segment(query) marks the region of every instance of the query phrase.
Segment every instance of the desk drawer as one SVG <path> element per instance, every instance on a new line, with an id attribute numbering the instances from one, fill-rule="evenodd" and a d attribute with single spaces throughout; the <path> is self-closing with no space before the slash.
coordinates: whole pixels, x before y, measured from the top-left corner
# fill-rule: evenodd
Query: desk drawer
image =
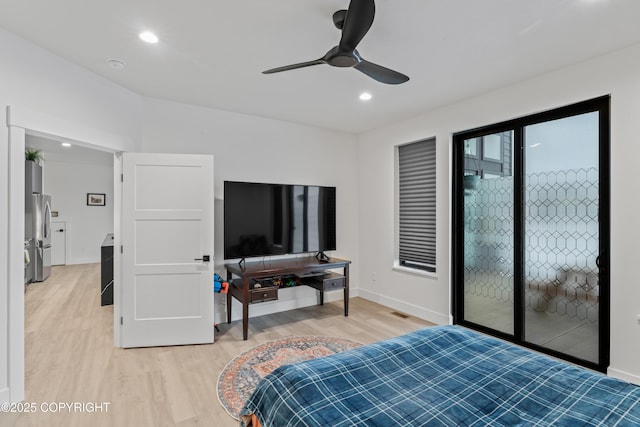
<path id="1" fill-rule="evenodd" d="M 257 303 L 275 300 L 279 299 L 278 298 L 278 287 L 263 287 L 261 288 L 255 288 L 250 290 L 250 303 Z"/>
<path id="2" fill-rule="evenodd" d="M 307 285 L 319 290 L 324 291 L 340 290 L 345 288 L 345 277 L 341 275 L 334 273 L 329 273 L 323 276 L 316 277 L 304 282 Z"/>
<path id="3" fill-rule="evenodd" d="M 339 276 L 337 277 L 328 277 L 323 280 L 323 290 L 326 291 L 344 289 L 345 285 L 345 280 L 344 276 Z"/>

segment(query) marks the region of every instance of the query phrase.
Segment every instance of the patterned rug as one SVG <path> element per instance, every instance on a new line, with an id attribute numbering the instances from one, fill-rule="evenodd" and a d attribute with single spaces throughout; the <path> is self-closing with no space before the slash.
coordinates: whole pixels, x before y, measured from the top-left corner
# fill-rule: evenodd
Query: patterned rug
<path id="1" fill-rule="evenodd" d="M 349 349 L 361 346 L 362 344 L 342 338 L 312 336 L 302 336 L 300 337 L 291 337 L 261 344 L 237 356 L 224 368 L 219 377 L 217 387 L 219 401 L 228 413 L 236 419 L 245 402 L 250 396 L 261 379 L 279 366 L 317 358 L 330 355 Z"/>

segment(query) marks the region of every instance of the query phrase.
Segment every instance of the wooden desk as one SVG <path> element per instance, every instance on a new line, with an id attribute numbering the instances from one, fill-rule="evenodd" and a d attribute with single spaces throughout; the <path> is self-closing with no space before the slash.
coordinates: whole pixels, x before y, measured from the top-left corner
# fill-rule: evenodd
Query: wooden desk
<path id="1" fill-rule="evenodd" d="M 259 292 L 261 298 L 255 298 L 256 291 L 250 288 L 251 282 L 255 280 L 287 276 L 302 276 L 312 273 L 320 273 L 329 270 L 342 268 L 344 277 L 344 315 L 348 317 L 349 293 L 349 265 L 352 261 L 335 258 L 330 258 L 324 262 L 313 256 L 276 260 L 225 264 L 229 286 L 227 301 L 227 321 L 231 323 L 231 313 L 232 299 L 235 298 L 242 303 L 243 311 L 243 339 L 248 340 L 248 305 L 253 302 L 260 302 L 277 299 L 277 288 L 262 288 Z M 324 300 L 324 286 L 313 286 L 321 292 L 321 305 Z M 240 279 L 233 280 L 234 275 Z M 335 278 L 331 279 L 335 285 Z M 335 289 L 343 288 L 341 286 Z"/>

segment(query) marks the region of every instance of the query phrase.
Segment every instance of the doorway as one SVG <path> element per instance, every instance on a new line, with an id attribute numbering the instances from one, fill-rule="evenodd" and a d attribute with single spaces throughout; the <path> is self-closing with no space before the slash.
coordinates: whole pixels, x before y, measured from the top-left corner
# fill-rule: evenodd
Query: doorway
<path id="1" fill-rule="evenodd" d="M 114 232 L 114 166 L 113 153 L 98 150 L 89 146 L 57 136 L 46 135 L 34 135 L 27 131 L 25 137 L 25 148 L 39 151 L 42 157 L 42 193 L 50 196 L 51 210 L 51 265 L 83 264 L 100 262 L 100 244 L 104 241 L 107 234 Z M 87 201 L 88 194 L 100 194 L 102 203 L 92 204 Z"/>
<path id="2" fill-rule="evenodd" d="M 605 371 L 609 361 L 609 98 L 602 97 L 558 109 L 454 135 L 453 303 L 454 323 L 465 325 L 594 369 Z"/>
<path id="3" fill-rule="evenodd" d="M 22 285 L 24 274 L 24 206 L 25 146 L 26 134 L 60 137 L 86 147 L 91 147 L 99 151 L 114 153 L 121 150 L 134 148 L 132 141 L 56 117 L 23 108 L 7 106 L 8 149 L 0 160 L 8 166 L 7 176 L 2 178 L 9 190 L 6 198 L 8 215 L 0 217 L 0 223 L 6 231 L 7 287 L 6 309 L 8 320 L 8 333 L 1 338 L 8 343 L 8 350 L 5 358 L 0 357 L 1 370 L 9 373 L 7 381 L 8 386 L 3 392 L 3 400 L 15 402 L 24 400 L 24 290 Z M 118 312 L 119 307 L 114 307 L 114 313 Z M 16 284 L 20 284 L 21 289 L 16 288 Z"/>

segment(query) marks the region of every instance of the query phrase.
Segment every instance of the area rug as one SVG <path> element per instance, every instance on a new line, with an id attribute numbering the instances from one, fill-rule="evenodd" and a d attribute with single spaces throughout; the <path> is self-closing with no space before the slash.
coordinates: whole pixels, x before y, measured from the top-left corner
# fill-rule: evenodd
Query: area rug
<path id="1" fill-rule="evenodd" d="M 217 387 L 219 401 L 228 413 L 237 420 L 239 413 L 261 379 L 280 366 L 331 355 L 345 350 L 361 346 L 363 344 L 342 338 L 314 336 L 301 336 L 297 337 L 290 337 L 262 344 L 240 354 L 228 363 L 219 376 Z"/>

